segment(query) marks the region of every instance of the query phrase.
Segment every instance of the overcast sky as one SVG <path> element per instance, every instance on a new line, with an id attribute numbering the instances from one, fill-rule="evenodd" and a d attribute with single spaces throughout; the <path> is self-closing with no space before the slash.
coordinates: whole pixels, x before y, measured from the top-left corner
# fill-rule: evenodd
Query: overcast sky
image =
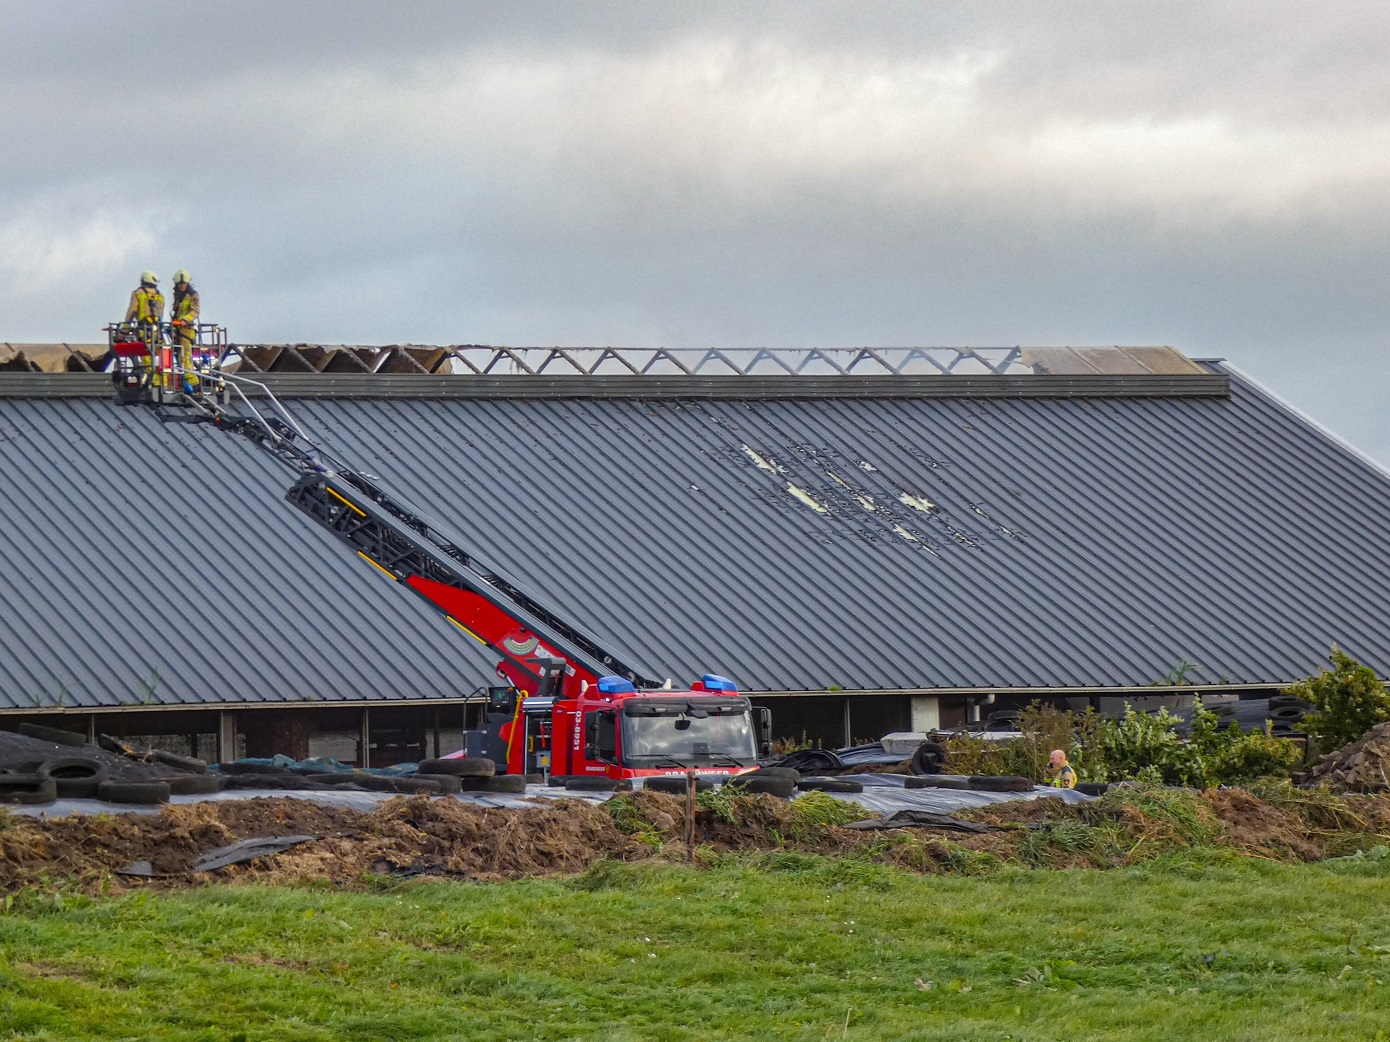
<path id="1" fill-rule="evenodd" d="M 241 341 L 713 346 L 1171 344 L 1194 356 L 1225 356 L 1376 458 L 1390 463 L 1390 426 L 1384 422 L 1390 238 L 1390 3 L 1376 2 L 1011 3 L 837 2 L 453 2 L 135 3 L 0 0 L 0 341 L 91 341 L 121 311 L 141 269 L 191 268 L 206 312 Z"/>

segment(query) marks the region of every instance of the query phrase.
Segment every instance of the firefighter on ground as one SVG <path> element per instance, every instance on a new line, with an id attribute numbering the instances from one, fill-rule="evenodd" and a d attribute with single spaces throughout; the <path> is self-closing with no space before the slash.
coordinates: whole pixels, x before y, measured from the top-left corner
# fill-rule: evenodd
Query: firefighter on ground
<path id="1" fill-rule="evenodd" d="M 1054 749 L 1050 755 L 1050 762 L 1046 774 L 1054 787 L 1073 789 L 1077 782 L 1076 772 L 1069 763 L 1066 751 L 1059 749 Z"/>
<path id="2" fill-rule="evenodd" d="M 184 370 L 186 383 L 192 388 L 198 386 L 198 378 L 195 372 L 193 348 L 197 338 L 197 329 L 200 313 L 200 305 L 198 293 L 191 284 L 191 277 L 187 269 L 180 269 L 173 275 L 173 297 L 170 313 L 170 323 L 173 342 L 178 348 L 180 369 Z"/>
<path id="3" fill-rule="evenodd" d="M 151 344 L 162 342 L 160 328 L 163 318 L 165 300 L 158 288 L 158 276 L 153 272 L 148 270 L 141 273 L 139 287 L 132 292 L 124 323 L 135 327 L 136 331 Z"/>

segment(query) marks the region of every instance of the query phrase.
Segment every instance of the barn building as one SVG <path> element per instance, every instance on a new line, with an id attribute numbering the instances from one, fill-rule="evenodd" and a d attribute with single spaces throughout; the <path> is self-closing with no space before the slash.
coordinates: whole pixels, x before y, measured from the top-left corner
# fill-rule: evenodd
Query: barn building
<path id="1" fill-rule="evenodd" d="M 1390 474 L 1220 360 L 1192 360 L 1169 348 L 930 349 L 714 352 L 252 345 L 238 348 L 230 361 L 266 385 L 314 441 L 381 479 L 444 523 L 487 566 L 651 675 L 684 683 L 709 670 L 727 675 L 772 712 L 777 735 L 838 745 L 892 731 L 959 724 L 1038 699 L 1110 709 L 1198 692 L 1210 697 L 1264 696 L 1322 667 L 1334 642 L 1383 673 L 1390 660 Z M 31 720 L 88 732 L 139 736 L 210 759 L 282 753 L 381 765 L 456 749 L 497 659 L 284 502 L 293 474 L 247 439 L 206 425 L 168 422 L 148 407 L 116 405 L 100 346 L 6 345 L 0 349 L 0 526 L 0 728 Z"/>

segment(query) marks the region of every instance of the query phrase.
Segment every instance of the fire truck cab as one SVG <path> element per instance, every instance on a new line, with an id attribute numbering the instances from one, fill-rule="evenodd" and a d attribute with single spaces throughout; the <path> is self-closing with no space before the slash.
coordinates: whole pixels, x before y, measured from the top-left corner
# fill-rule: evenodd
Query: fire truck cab
<path id="1" fill-rule="evenodd" d="M 687 690 L 640 690 L 622 676 L 603 676 L 593 685 L 584 684 L 578 698 L 522 697 L 512 689 L 495 689 L 490 700 L 486 733 L 471 743 L 479 755 L 488 755 L 511 773 L 541 773 L 561 777 L 606 777 L 616 780 L 666 775 L 683 775 L 692 768 L 704 775 L 737 775 L 751 770 L 770 752 L 771 724 L 769 710 L 753 707 L 730 679 L 708 673 Z"/>

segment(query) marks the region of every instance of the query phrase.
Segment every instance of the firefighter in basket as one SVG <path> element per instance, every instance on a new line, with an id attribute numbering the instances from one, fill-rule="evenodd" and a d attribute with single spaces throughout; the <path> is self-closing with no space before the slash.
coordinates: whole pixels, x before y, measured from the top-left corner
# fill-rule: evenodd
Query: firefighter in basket
<path id="1" fill-rule="evenodd" d="M 132 292 L 124 323 L 152 347 L 162 342 L 161 325 L 163 318 L 165 300 L 158 288 L 158 277 L 153 271 L 141 272 L 139 288 Z"/>
<path id="2" fill-rule="evenodd" d="M 178 351 L 179 366 L 184 372 L 184 380 L 190 390 L 198 389 L 199 379 L 196 370 L 202 361 L 201 357 L 195 357 L 195 348 L 200 311 L 199 295 L 191 283 L 191 276 L 185 268 L 174 273 L 173 298 L 170 313 L 170 323 L 172 339 Z"/>

